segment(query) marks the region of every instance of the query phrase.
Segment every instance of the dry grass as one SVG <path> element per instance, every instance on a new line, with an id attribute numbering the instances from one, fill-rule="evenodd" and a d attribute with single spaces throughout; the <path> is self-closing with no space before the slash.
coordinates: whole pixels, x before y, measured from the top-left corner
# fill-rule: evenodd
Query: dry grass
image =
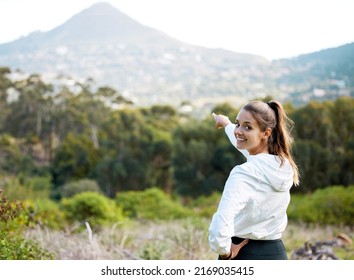
<path id="1" fill-rule="evenodd" d="M 283 239 L 286 246 L 289 259 L 293 250 L 297 249 L 303 246 L 305 242 L 313 243 L 317 241 L 327 241 L 334 240 L 339 233 L 343 233 L 347 235 L 353 239 L 354 234 L 353 227 L 345 226 L 321 225 L 311 225 L 295 223 L 289 223 L 285 232 L 284 231 Z M 334 251 L 340 259 L 354 260 L 354 246 L 353 244 L 344 248 L 334 248 Z"/>
<path id="2" fill-rule="evenodd" d="M 91 233 L 90 228 L 81 227 L 81 232 L 73 228 L 62 231 L 55 231 L 44 228 L 36 227 L 26 232 L 26 237 L 38 241 L 41 246 L 54 254 L 54 258 L 60 260 L 101 260 L 136 259 L 175 260 L 198 259 L 211 260 L 216 259 L 216 255 L 210 249 L 207 243 L 209 220 L 194 221 L 192 220 L 181 220 L 183 221 L 158 222 L 134 221 L 105 228 L 98 232 Z M 289 223 L 283 239 L 290 257 L 292 250 L 300 247 L 307 241 L 318 241 L 329 240 L 335 237 L 337 233 L 343 232 L 353 237 L 353 230 L 347 227 L 319 226 L 309 226 Z M 351 247 L 340 252 L 341 258 L 348 259 L 354 259 L 353 244 Z"/>
<path id="3" fill-rule="evenodd" d="M 171 260 L 186 259 L 215 259 L 215 255 L 209 248 L 207 244 L 207 231 L 202 229 L 189 220 L 184 221 L 158 222 L 132 222 L 122 225 L 115 225 L 109 228 L 107 227 L 91 235 L 90 230 L 84 229 L 78 233 L 77 230 L 55 231 L 38 227 L 31 229 L 26 232 L 26 237 L 38 241 L 41 246 L 54 254 L 55 259 L 69 260 L 88 259 L 92 260 L 107 259 L 167 259 Z"/>

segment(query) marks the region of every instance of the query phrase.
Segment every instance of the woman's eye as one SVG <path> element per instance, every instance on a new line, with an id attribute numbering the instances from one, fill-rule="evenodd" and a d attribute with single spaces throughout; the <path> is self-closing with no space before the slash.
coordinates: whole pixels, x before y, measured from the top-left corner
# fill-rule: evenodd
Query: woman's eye
<path id="1" fill-rule="evenodd" d="M 243 129 L 246 130 L 250 130 L 253 128 L 251 126 L 247 125 L 242 125 Z M 235 127 L 237 128 L 241 127 L 241 124 L 239 123 L 235 123 Z"/>

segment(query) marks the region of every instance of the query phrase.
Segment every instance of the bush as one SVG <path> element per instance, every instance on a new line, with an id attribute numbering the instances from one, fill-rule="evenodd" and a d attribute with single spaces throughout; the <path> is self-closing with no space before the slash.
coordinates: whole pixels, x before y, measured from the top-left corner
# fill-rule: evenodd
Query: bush
<path id="1" fill-rule="evenodd" d="M 92 192 L 84 192 L 75 195 L 70 198 L 65 198 L 61 201 L 61 205 L 66 217 L 72 222 L 76 221 L 83 222 L 89 222 L 92 228 L 96 228 L 106 224 L 117 222 L 124 220 L 121 208 L 117 207 L 114 201 L 101 194 L 96 193 Z"/>
<path id="2" fill-rule="evenodd" d="M 24 214 L 22 204 L 18 202 L 9 202 L 6 197 L 0 196 L 0 260 L 25 260 L 48 259 L 52 259 L 52 254 L 46 250 L 41 248 L 35 241 L 27 240 L 22 237 L 22 232 L 27 228 L 23 225 L 27 222 L 27 218 Z"/>
<path id="3" fill-rule="evenodd" d="M 61 195 L 63 197 L 71 197 L 79 193 L 86 192 L 94 192 L 101 193 L 101 190 L 99 186 L 95 180 L 86 179 L 82 179 L 80 180 L 68 183 L 62 186 Z"/>
<path id="4" fill-rule="evenodd" d="M 38 225 L 45 226 L 52 229 L 59 229 L 64 227 L 66 222 L 64 214 L 60 209 L 58 204 L 52 200 L 48 199 L 38 199 L 34 201 L 30 200 L 23 201 L 23 206 L 25 212 L 26 210 L 27 215 L 29 218 L 28 225 Z"/>
<path id="5" fill-rule="evenodd" d="M 0 195 L 0 231 L 3 231 L 8 229 L 9 227 L 9 223 L 13 220 L 17 218 L 20 214 L 22 210 L 22 203 L 17 201 L 13 202 L 9 201 L 5 196 Z"/>
<path id="6" fill-rule="evenodd" d="M 151 188 L 144 191 L 130 191 L 118 193 L 116 197 L 116 204 L 122 207 L 123 211 L 128 217 L 133 218 L 152 220 L 169 220 L 183 218 L 188 217 L 193 215 L 193 212 L 185 208 L 180 204 L 174 201 L 166 194 L 161 190 L 157 188 Z"/>
<path id="7" fill-rule="evenodd" d="M 39 177 L 41 176 L 33 177 L 28 177 L 21 175 L 16 177 L 12 176 L 4 176 L 0 177 L 1 182 L 3 186 L 6 197 L 11 200 L 18 200 L 22 201 L 27 199 L 34 200 L 40 198 L 49 198 L 50 190 L 52 186 L 50 182 L 51 178 L 49 177 Z"/>
<path id="8" fill-rule="evenodd" d="M 317 190 L 311 195 L 293 195 L 288 210 L 288 216 L 290 220 L 302 221 L 309 223 L 331 224 L 338 225 L 353 225 L 354 209 L 354 185 L 348 187 L 338 186 L 333 186 Z"/>
<path id="9" fill-rule="evenodd" d="M 8 235 L 10 234 L 4 232 L 0 232 L 0 260 L 48 260 L 53 259 L 53 255 L 49 252 L 38 245 L 35 241 L 31 240 L 27 240 L 20 236 L 12 235 Z"/>
<path id="10" fill-rule="evenodd" d="M 211 218 L 216 211 L 218 207 L 220 199 L 221 199 L 221 193 L 215 192 L 208 196 L 201 196 L 199 197 L 191 203 L 190 202 L 190 207 L 192 207 L 195 212 L 199 214 L 199 216 L 207 218 Z"/>

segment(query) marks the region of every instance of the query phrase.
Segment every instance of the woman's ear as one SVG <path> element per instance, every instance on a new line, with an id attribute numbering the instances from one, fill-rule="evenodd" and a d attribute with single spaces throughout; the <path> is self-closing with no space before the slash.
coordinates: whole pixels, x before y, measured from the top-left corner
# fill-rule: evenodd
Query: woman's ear
<path id="1" fill-rule="evenodd" d="M 267 139 L 271 136 L 272 132 L 271 128 L 267 128 L 263 133 L 263 135 L 262 139 Z"/>

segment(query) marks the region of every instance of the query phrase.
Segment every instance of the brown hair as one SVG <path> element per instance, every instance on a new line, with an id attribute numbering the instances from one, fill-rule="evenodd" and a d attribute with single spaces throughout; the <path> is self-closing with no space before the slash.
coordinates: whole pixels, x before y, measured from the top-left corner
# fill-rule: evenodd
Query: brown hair
<path id="1" fill-rule="evenodd" d="M 299 175 L 298 168 L 293 158 L 291 150 L 293 142 L 293 139 L 291 135 L 291 130 L 293 126 L 293 121 L 288 118 L 286 113 L 283 107 L 280 102 L 275 101 L 271 101 L 266 103 L 261 101 L 252 101 L 245 105 L 243 109 L 251 113 L 257 122 L 262 132 L 269 128 L 272 130 L 271 136 L 268 139 L 268 149 L 270 154 L 276 155 L 280 157 L 281 161 L 281 166 L 284 162 L 284 158 L 288 159 L 293 169 L 294 173 L 293 180 L 294 178 L 294 185 L 299 185 Z"/>

